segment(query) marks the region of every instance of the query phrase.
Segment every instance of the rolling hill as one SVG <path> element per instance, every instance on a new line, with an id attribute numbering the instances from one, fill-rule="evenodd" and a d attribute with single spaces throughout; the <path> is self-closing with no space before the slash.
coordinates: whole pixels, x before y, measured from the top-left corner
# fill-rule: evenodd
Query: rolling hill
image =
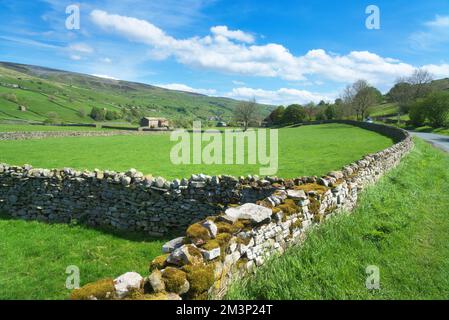
<path id="1" fill-rule="evenodd" d="M 214 116 L 229 119 L 234 108 L 240 101 L 227 98 L 206 96 L 200 94 L 166 89 L 146 84 L 101 78 L 89 75 L 36 66 L 5 62 L 0 62 L 0 121 L 14 121 L 41 122 L 55 117 L 60 121 L 70 123 L 91 123 L 95 121 L 88 116 L 93 107 L 103 108 L 121 115 L 114 121 L 119 122 L 134 122 L 143 116 L 163 116 L 172 119 L 191 120 L 195 119 L 206 120 Z M 259 105 L 261 115 L 266 116 L 273 107 L 268 105 Z"/>
<path id="2" fill-rule="evenodd" d="M 370 116 L 375 117 L 394 118 L 396 119 L 399 109 L 396 103 L 387 101 L 389 100 L 387 98 L 383 103 L 377 105 L 370 108 Z M 449 78 L 442 78 L 444 79 L 439 79 L 431 81 L 431 86 L 433 90 L 438 91 L 449 91 Z M 408 115 L 402 115 L 402 120 L 408 120 Z"/>

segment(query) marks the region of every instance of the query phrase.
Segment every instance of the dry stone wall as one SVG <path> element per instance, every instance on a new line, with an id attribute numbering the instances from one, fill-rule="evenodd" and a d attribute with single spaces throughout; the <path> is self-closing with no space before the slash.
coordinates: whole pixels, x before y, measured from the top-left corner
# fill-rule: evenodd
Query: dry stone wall
<path id="1" fill-rule="evenodd" d="M 152 134 L 155 132 L 139 131 L 129 131 L 111 130 L 109 131 L 35 131 L 25 132 L 21 131 L 15 132 L 0 132 L 0 141 L 13 140 L 20 140 L 41 139 L 50 138 L 73 137 L 89 137 L 98 136 L 103 137 L 119 135 L 139 135 Z"/>
<path id="2" fill-rule="evenodd" d="M 183 232 L 192 223 L 221 212 L 228 206 L 235 204 L 254 203 L 269 196 L 281 187 L 288 189 L 295 185 L 311 182 L 325 183 L 325 178 L 307 177 L 300 177 L 296 179 L 285 179 L 274 177 L 260 178 L 256 176 L 243 177 L 194 175 L 189 179 L 177 179 L 170 181 L 160 177 L 145 176 L 133 169 L 123 173 L 108 171 L 79 171 L 68 168 L 62 170 L 54 169 L 36 169 L 29 165 L 15 166 L 0 163 L 0 211 L 22 219 L 61 223 L 79 222 L 94 226 L 108 227 L 121 230 L 143 232 L 149 235 L 158 236 Z M 22 139 L 24 134 L 27 138 L 39 138 L 63 135 L 75 136 L 127 134 L 127 132 L 60 132 L 2 133 L 3 137 L 9 139 Z M 343 121 L 392 137 L 396 142 L 401 141 L 395 148 L 410 140 L 407 132 L 395 128 L 372 124 Z M 371 179 L 373 174 L 369 171 L 364 178 L 360 171 L 359 179 Z M 369 157 L 383 157 L 381 152 L 389 152 L 390 148 Z M 352 163 L 347 170 L 357 165 Z M 391 151 L 387 158 L 392 158 Z"/>
<path id="3" fill-rule="evenodd" d="M 367 186 L 374 183 L 384 174 L 397 165 L 413 146 L 412 140 L 408 133 L 399 129 L 370 124 L 357 124 L 366 128 L 392 137 L 396 142 L 393 146 L 348 165 L 338 171 L 331 172 L 324 177 L 302 177 L 295 179 L 277 179 L 273 181 L 264 180 L 272 189 L 262 197 L 263 192 L 257 192 L 259 200 L 236 205 L 230 204 L 216 215 L 209 216 L 190 225 L 183 236 L 167 242 L 162 249 L 164 253 L 150 263 L 148 276 L 144 277 L 134 272 L 129 272 L 115 279 L 105 279 L 87 285 L 72 292 L 71 299 L 135 299 L 158 300 L 187 299 L 219 299 L 223 297 L 232 281 L 252 273 L 269 258 L 282 253 L 289 247 L 304 240 L 307 230 L 321 223 L 336 214 L 351 211 L 356 205 L 359 193 Z M 251 189 L 263 183 L 254 178 L 236 182 L 236 189 Z"/>

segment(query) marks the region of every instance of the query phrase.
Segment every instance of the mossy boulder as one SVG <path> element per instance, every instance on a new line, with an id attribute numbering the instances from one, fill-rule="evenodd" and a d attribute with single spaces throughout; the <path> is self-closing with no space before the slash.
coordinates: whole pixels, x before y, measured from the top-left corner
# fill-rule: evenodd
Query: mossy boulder
<path id="1" fill-rule="evenodd" d="M 162 271 L 162 278 L 164 282 L 166 291 L 174 293 L 181 295 L 185 293 L 189 290 L 189 283 L 187 280 L 186 273 L 182 270 L 171 267 L 168 267 Z"/>
<path id="2" fill-rule="evenodd" d="M 107 278 L 108 279 L 104 279 L 91 283 L 89 283 L 82 287 L 78 289 L 73 290 L 70 296 L 70 300 L 95 300 L 110 299 L 114 298 L 115 288 L 113 279 Z"/>
<path id="3" fill-rule="evenodd" d="M 187 237 L 191 240 L 193 244 L 198 245 L 200 245 L 204 243 L 208 240 L 212 238 L 211 237 L 209 230 L 200 223 L 195 223 L 188 227 L 187 231 L 186 232 Z"/>
<path id="4" fill-rule="evenodd" d="M 166 267 L 167 263 L 167 259 L 169 255 L 170 254 L 165 254 L 157 257 L 151 261 L 149 268 L 150 273 L 154 270 L 158 269 L 160 270 Z"/>
<path id="5" fill-rule="evenodd" d="M 213 286 L 214 282 L 215 264 L 209 264 L 208 265 L 196 266 L 184 266 L 183 269 L 187 274 L 187 279 L 190 285 L 190 289 L 187 296 L 191 299 L 196 299 L 203 298 L 207 299 L 207 293 L 209 289 Z"/>

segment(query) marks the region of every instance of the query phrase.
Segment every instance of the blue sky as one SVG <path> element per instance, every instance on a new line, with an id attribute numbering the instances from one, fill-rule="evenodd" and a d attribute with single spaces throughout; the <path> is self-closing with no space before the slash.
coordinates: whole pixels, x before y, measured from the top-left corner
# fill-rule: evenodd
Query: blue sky
<path id="1" fill-rule="evenodd" d="M 422 67 L 434 74 L 435 78 L 449 77 L 449 0 L 409 1 L 365 1 L 361 0 L 331 1 L 306 0 L 296 1 L 163 0 L 99 1 L 77 2 L 61 0 L 21 1 L 0 1 L 0 60 L 45 66 L 113 78 L 147 83 L 171 88 L 242 99 L 256 98 L 260 102 L 276 104 L 303 103 L 336 98 L 346 85 L 358 79 L 366 79 L 385 93 L 397 78 L 411 74 L 415 68 Z M 66 7 L 72 4 L 80 5 L 80 30 L 66 29 Z M 365 11 L 368 5 L 376 5 L 380 11 L 380 30 L 366 29 L 365 22 L 368 16 Z"/>

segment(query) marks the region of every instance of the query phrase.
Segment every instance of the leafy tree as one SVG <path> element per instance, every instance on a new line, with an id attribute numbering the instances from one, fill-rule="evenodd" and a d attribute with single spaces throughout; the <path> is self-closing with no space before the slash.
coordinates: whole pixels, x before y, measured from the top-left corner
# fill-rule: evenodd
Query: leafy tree
<path id="1" fill-rule="evenodd" d="M 107 110 L 105 115 L 105 119 L 109 121 L 114 120 L 120 119 L 121 118 L 121 114 L 120 116 L 119 112 L 115 111 Z"/>
<path id="2" fill-rule="evenodd" d="M 449 122 L 449 92 L 436 92 L 430 94 L 424 99 L 423 104 L 427 118 L 430 122 L 431 126 L 435 128 L 448 126 Z"/>
<path id="3" fill-rule="evenodd" d="M 410 120 L 413 126 L 418 127 L 419 127 L 423 126 L 426 120 L 426 114 L 425 105 L 423 99 L 420 99 L 411 104 L 409 110 L 409 114 Z"/>
<path id="4" fill-rule="evenodd" d="M 335 105 L 333 105 L 329 104 L 326 108 L 324 112 L 325 117 L 329 120 L 336 119 L 337 117 L 337 110 Z"/>
<path id="5" fill-rule="evenodd" d="M 315 116 L 315 119 L 318 121 L 328 120 L 327 119 L 325 112 L 322 110 L 321 110 L 317 112 Z"/>
<path id="6" fill-rule="evenodd" d="M 408 112 L 409 107 L 411 103 L 414 98 L 414 90 L 413 86 L 409 83 L 401 79 L 399 79 L 387 95 L 390 101 L 397 103 L 400 109 L 401 113 L 405 113 Z"/>
<path id="7" fill-rule="evenodd" d="M 300 105 L 296 104 L 292 104 L 286 108 L 284 113 L 283 116 L 282 123 L 287 124 L 298 123 L 302 122 L 306 119 L 307 115 L 304 108 Z"/>
<path id="8" fill-rule="evenodd" d="M 90 114 L 90 117 L 96 121 L 103 121 L 106 119 L 106 115 L 107 111 L 106 109 L 102 109 L 97 107 L 93 107 Z"/>
<path id="9" fill-rule="evenodd" d="M 273 124 L 275 124 L 277 125 L 282 123 L 283 115 L 285 111 L 285 107 L 284 106 L 280 106 L 271 112 L 271 113 L 267 118 L 267 120 Z"/>
<path id="10" fill-rule="evenodd" d="M 317 110 L 317 109 L 316 105 L 312 102 L 311 102 L 307 104 L 303 107 L 303 109 L 306 115 L 306 120 L 311 121 L 313 120 L 316 114 Z"/>
<path id="11" fill-rule="evenodd" d="M 245 132 L 247 130 L 250 123 L 255 122 L 259 120 L 259 112 L 256 101 L 253 97 L 253 99 L 245 102 L 243 102 L 237 105 L 234 110 L 234 117 L 235 121 L 240 122 L 243 124 L 244 130 Z"/>

